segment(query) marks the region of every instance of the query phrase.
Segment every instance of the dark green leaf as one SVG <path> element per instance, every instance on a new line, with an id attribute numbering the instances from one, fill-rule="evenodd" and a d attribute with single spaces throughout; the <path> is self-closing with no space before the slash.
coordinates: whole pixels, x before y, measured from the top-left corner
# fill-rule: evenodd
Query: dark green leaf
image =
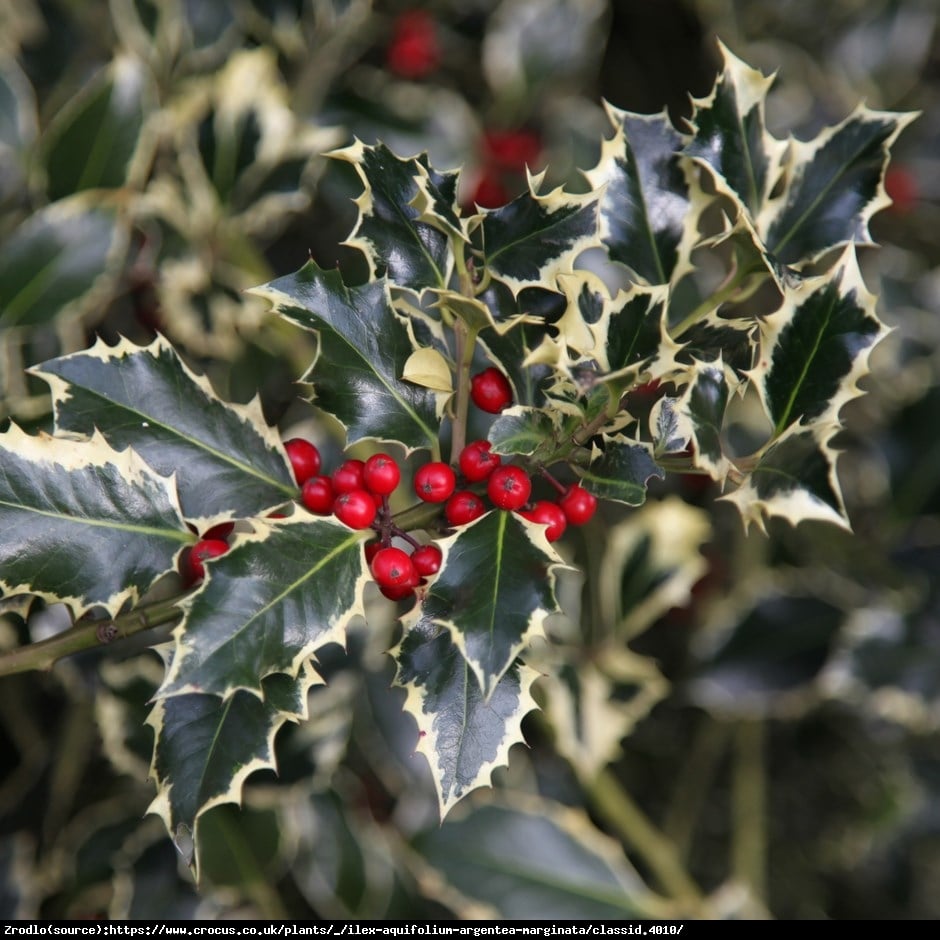
<path id="1" fill-rule="evenodd" d="M 511 289 L 514 295 L 529 286 L 551 284 L 557 274 L 571 273 L 575 259 L 582 251 L 597 245 L 597 196 L 592 193 L 577 195 L 563 192 L 560 188 L 541 196 L 531 189 L 501 208 L 485 212 L 481 225 L 485 268 L 489 273 Z"/>
<path id="2" fill-rule="evenodd" d="M 843 256 L 843 263 L 836 275 L 809 282 L 800 290 L 786 290 L 782 309 L 761 321 L 760 363 L 753 375 L 777 434 L 798 420 L 805 424 L 828 416 L 834 419 L 845 402 L 859 394 L 856 381 L 867 372 L 868 353 L 885 331 L 875 313 L 875 298 L 866 290 L 851 245 Z"/>
<path id="3" fill-rule="evenodd" d="M 420 212 L 413 204 L 419 197 L 418 178 L 423 176 L 426 186 L 434 186 L 435 178 L 431 179 L 426 155 L 402 160 L 382 144 L 369 146 L 357 141 L 354 145 L 332 155 L 354 165 L 366 189 L 356 202 L 360 213 L 356 228 L 347 242 L 362 249 L 375 276 L 385 276 L 392 284 L 420 292 L 427 288 L 447 286 L 453 264 L 447 235 L 442 231 L 457 222 L 451 204 L 449 213 L 441 216 L 444 226 L 433 226 L 419 219 Z M 449 197 L 438 190 L 433 199 L 443 209 Z M 447 194 L 452 188 L 452 181 L 443 177 L 436 177 Z"/>
<path id="4" fill-rule="evenodd" d="M 612 259 L 625 265 L 642 281 L 651 284 L 665 284 L 678 278 L 688 265 L 688 255 L 696 237 L 695 218 L 680 152 L 686 140 L 671 126 L 667 114 L 641 115 L 623 111 L 607 105 L 608 114 L 615 129 L 615 137 L 603 143 L 600 161 L 587 177 L 596 188 L 605 186 L 600 205 L 601 235 Z"/>
<path id="5" fill-rule="evenodd" d="M 83 209 L 72 203 L 49 206 L 32 215 L 6 238 L 0 257 L 0 327 L 27 326 L 52 320 L 69 305 L 88 293 L 105 272 L 116 229 L 111 212 Z"/>
<path id="6" fill-rule="evenodd" d="M 739 374 L 751 369 L 754 363 L 756 344 L 754 337 L 757 324 L 752 320 L 724 318 L 712 311 L 682 334 L 683 345 L 676 355 L 677 361 L 690 364 L 695 360 L 711 362 L 720 358 Z"/>
<path id="7" fill-rule="evenodd" d="M 267 676 L 259 686 L 257 695 L 240 689 L 225 700 L 214 694 L 186 694 L 158 700 L 147 720 L 156 734 L 151 774 L 157 785 L 157 795 L 149 809 L 163 819 L 171 836 L 182 846 L 195 830 L 196 820 L 209 808 L 224 803 L 239 803 L 244 780 L 257 769 L 275 768 L 274 739 L 279 728 L 287 721 L 295 721 L 305 717 L 307 690 L 319 678 L 310 665 L 304 665 L 298 678 L 277 674 Z"/>
<path id="8" fill-rule="evenodd" d="M 439 544 L 445 555 L 441 569 L 429 588 L 421 606 L 422 618 L 448 628 L 455 644 L 473 669 L 486 701 L 494 694 L 500 679 L 532 638 L 542 633 L 544 619 L 557 608 L 554 592 L 554 566 L 560 563 L 560 558 L 545 539 L 542 528 L 513 513 L 495 509 Z"/>
<path id="9" fill-rule="evenodd" d="M 173 568 L 178 554 L 193 538 L 182 520 L 172 480 L 154 473 L 132 450 L 116 452 L 98 435 L 87 441 L 28 436 L 14 425 L 0 437 L 0 588 L 5 593 L 24 591 L 68 604 L 77 615 L 98 604 L 115 614 L 126 600 L 139 598 L 162 575 Z"/>
<path id="10" fill-rule="evenodd" d="M 48 380 L 52 390 L 57 430 L 89 434 L 97 427 L 114 448 L 133 447 L 155 470 L 168 476 L 175 472 L 183 511 L 190 519 L 228 513 L 239 516 L 260 515 L 299 493 L 277 433 L 267 426 L 257 400 L 245 407 L 224 403 L 215 394 L 208 381 L 189 370 L 166 340 L 159 338 L 145 348 L 123 341 L 113 348 L 100 341 L 90 350 L 46 362 L 32 371 Z"/>
<path id="11" fill-rule="evenodd" d="M 723 481 L 730 466 L 723 450 L 721 433 L 730 399 L 736 384 L 734 377 L 720 359 L 716 362 L 706 363 L 695 361 L 692 366 L 690 380 L 681 398 L 680 409 L 692 431 L 693 453 L 693 466 L 705 471 L 715 480 Z"/>
<path id="12" fill-rule="evenodd" d="M 832 249 L 852 242 L 869 243 L 868 221 L 877 210 L 889 204 L 882 182 L 889 149 L 903 127 L 913 119 L 913 115 L 873 111 L 860 105 L 846 120 L 808 142 L 792 141 L 784 191 L 758 222 L 768 248 L 782 264 L 796 265 L 812 260 Z"/>
<path id="13" fill-rule="evenodd" d="M 137 147 L 144 116 L 147 79 L 143 63 L 129 56 L 121 56 L 83 87 L 80 93 L 58 114 L 48 130 L 44 144 L 45 160 L 50 198 L 56 200 L 85 189 L 102 187 L 117 188 L 124 184 L 131 161 Z"/>
<path id="14" fill-rule="evenodd" d="M 459 172 L 440 173 L 427 166 L 424 159 L 414 160 L 418 173 L 415 179 L 419 191 L 411 202 L 419 214 L 419 220 L 458 240 L 466 240 L 463 221 L 460 217 L 458 202 Z"/>
<path id="15" fill-rule="evenodd" d="M 487 438 L 493 444 L 492 451 L 502 455 L 520 454 L 528 456 L 533 454 L 541 447 L 550 450 L 560 431 L 557 414 L 551 411 L 520 406 L 511 409 L 498 416 L 491 425 Z"/>
<path id="16" fill-rule="evenodd" d="M 596 451 L 589 467 L 576 469 L 581 477 L 581 483 L 597 497 L 625 503 L 631 506 L 639 506 L 645 501 L 648 480 L 654 477 L 663 478 L 665 473 L 654 462 L 650 446 L 645 444 L 631 441 L 618 436 L 605 439 L 604 451 Z"/>
<path id="17" fill-rule="evenodd" d="M 679 348 L 669 337 L 666 329 L 667 291 L 659 288 L 634 287 L 628 292 L 618 294 L 611 304 L 603 325 L 604 337 L 601 362 L 609 371 L 604 381 L 626 377 L 636 377 L 640 372 L 650 370 L 659 375 L 673 367 L 675 354 Z"/>
<path id="18" fill-rule="evenodd" d="M 333 519 L 317 519 L 299 510 L 291 518 L 277 522 L 253 521 L 257 534 L 240 538 L 228 553 L 208 563 L 205 585 L 185 603 L 185 619 L 175 631 L 176 651 L 160 696 L 171 696 L 191 692 L 203 692 L 228 697 L 241 688 L 260 695 L 263 678 L 277 672 L 296 676 L 304 662 L 326 643 L 343 641 L 345 626 L 362 611 L 362 594 L 366 576 L 360 535 Z"/>
<path id="19" fill-rule="evenodd" d="M 320 351 L 309 376 L 316 388 L 318 405 L 336 417 L 346 428 L 350 443 L 367 438 L 397 442 L 410 449 L 436 446 L 439 419 L 437 396 L 426 388 L 401 380 L 407 360 L 416 349 L 407 321 L 392 309 L 386 281 L 377 280 L 360 287 L 347 288 L 338 271 L 326 272 L 311 261 L 295 274 L 277 279 L 253 292 L 274 302 L 280 315 L 304 328 L 319 332 Z"/>
<path id="20" fill-rule="evenodd" d="M 709 97 L 694 100 L 692 139 L 683 152 L 708 167 L 721 191 L 729 195 L 755 218 L 766 202 L 780 171 L 781 159 L 787 143 L 775 139 L 766 130 L 764 112 L 765 99 L 773 80 L 746 65 L 721 44 L 724 68 Z"/>
<path id="21" fill-rule="evenodd" d="M 443 818 L 455 803 L 476 787 L 488 784 L 493 769 L 508 762 L 508 751 L 513 744 L 522 741 L 520 726 L 523 716 L 537 706 L 528 691 L 538 673 L 521 664 L 515 662 L 495 684 L 489 698 L 485 699 L 476 677 L 447 630 L 441 628 L 426 616 L 420 616 L 406 625 L 406 631 L 398 647 L 392 652 L 398 667 L 396 684 L 407 690 L 405 708 L 417 720 L 419 737 L 418 748 L 429 760 Z"/>
<path id="22" fill-rule="evenodd" d="M 527 800 L 515 805 L 478 805 L 457 820 L 452 817 L 439 827 L 427 830 L 417 842 L 417 850 L 428 860 L 435 871 L 466 896 L 491 906 L 498 918 L 530 920 L 583 918 L 619 920 L 643 915 L 649 900 L 645 886 L 624 858 L 619 846 L 603 837 L 583 813 L 549 801 Z"/>

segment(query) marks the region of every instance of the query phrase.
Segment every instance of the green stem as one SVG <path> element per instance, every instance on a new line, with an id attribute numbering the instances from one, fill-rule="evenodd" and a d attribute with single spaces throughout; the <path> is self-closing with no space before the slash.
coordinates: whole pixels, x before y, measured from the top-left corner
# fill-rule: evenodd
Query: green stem
<path id="1" fill-rule="evenodd" d="M 669 334 L 672 339 L 676 339 L 693 326 L 710 312 L 715 310 L 738 293 L 743 283 L 755 273 L 759 275 L 755 280 L 754 284 L 750 285 L 747 292 L 742 291 L 742 296 L 752 292 L 765 280 L 767 275 L 751 268 L 742 270 L 733 271 L 722 286 L 704 300 L 695 308 L 679 323 L 669 329 Z"/>
<path id="2" fill-rule="evenodd" d="M 754 899 L 763 900 L 766 896 L 765 872 L 767 843 L 766 822 L 766 783 L 764 771 L 764 722 L 760 719 L 740 721 L 735 734 L 735 757 L 733 777 L 734 809 L 733 850 L 733 870 L 736 880 L 749 888 Z"/>
<path id="3" fill-rule="evenodd" d="M 127 637 L 177 619 L 182 615 L 177 605 L 180 599 L 176 597 L 170 600 L 158 602 L 129 612 L 109 620 L 84 621 L 50 638 L 0 654 L 0 676 L 35 670 L 46 670 L 63 657 L 110 642 L 114 639 Z"/>
<path id="4" fill-rule="evenodd" d="M 676 847 L 666 836 L 653 825 L 609 770 L 603 770 L 588 785 L 588 791 L 597 811 L 616 831 L 623 841 L 641 856 L 665 891 L 682 907 L 687 916 L 701 916 L 704 910 L 705 902 L 701 892 L 681 863 Z"/>

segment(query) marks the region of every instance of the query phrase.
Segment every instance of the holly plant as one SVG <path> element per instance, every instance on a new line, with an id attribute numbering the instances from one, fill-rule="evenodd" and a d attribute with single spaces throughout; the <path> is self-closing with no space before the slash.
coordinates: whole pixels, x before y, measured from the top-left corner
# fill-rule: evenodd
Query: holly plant
<path id="1" fill-rule="evenodd" d="M 298 388 L 355 453 L 332 454 L 322 443 L 267 425 L 259 403 L 229 403 L 160 336 L 144 347 L 125 340 L 52 359 L 30 370 L 50 385 L 55 431 L 30 435 L 14 424 L 0 436 L 0 589 L 65 605 L 76 622 L 70 630 L 0 656 L 5 673 L 48 666 L 62 655 L 169 624 L 173 632 L 158 646 L 166 671 L 152 706 L 154 811 L 180 847 L 198 845 L 200 817 L 217 803 L 238 802 L 247 776 L 276 765 L 275 738 L 282 725 L 310 720 L 320 654 L 356 624 L 394 608 L 401 632 L 389 655 L 444 815 L 507 761 L 540 682 L 556 683 L 566 667 L 550 623 L 560 609 L 558 583 L 582 546 L 645 503 L 649 484 L 674 473 L 711 479 L 746 525 L 817 520 L 848 528 L 836 467 L 840 410 L 859 393 L 871 351 L 886 332 L 860 274 L 856 251 L 870 242 L 868 220 L 889 203 L 883 183 L 890 147 L 911 116 L 859 108 L 809 141 L 776 138 L 765 126 L 765 101 L 772 81 L 722 48 L 723 70 L 681 129 L 665 113 L 644 115 L 609 107 L 597 161 L 572 180 L 529 174 L 526 192 L 496 208 L 480 208 L 469 199 L 459 171 L 436 169 L 425 155 L 401 156 L 382 144 L 357 142 L 331 154 L 359 175 L 358 218 L 347 242 L 364 256 L 369 276 L 360 284 L 313 261 L 252 291 L 317 351 Z"/>

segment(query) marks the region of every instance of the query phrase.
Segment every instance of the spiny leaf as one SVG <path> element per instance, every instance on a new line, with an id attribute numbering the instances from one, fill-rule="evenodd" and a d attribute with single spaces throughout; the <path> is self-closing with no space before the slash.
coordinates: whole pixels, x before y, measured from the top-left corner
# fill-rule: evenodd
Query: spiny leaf
<path id="1" fill-rule="evenodd" d="M 529 190 L 499 209 L 484 211 L 481 224 L 484 264 L 489 273 L 511 289 L 514 295 L 529 286 L 553 283 L 554 276 L 572 272 L 574 259 L 586 249 L 597 245 L 597 195 L 593 193 L 578 195 L 564 192 L 560 187 L 544 195 L 536 193 L 540 178 L 529 180 Z"/>
<path id="2" fill-rule="evenodd" d="M 766 131 L 764 109 L 765 99 L 774 79 L 750 67 L 731 53 L 723 44 L 719 44 L 725 66 L 712 91 L 705 99 L 693 99 L 692 140 L 685 146 L 684 153 L 709 169 L 718 189 L 727 195 L 755 218 L 768 199 L 772 188 L 779 176 L 786 143 L 776 139 Z"/>
<path id="3" fill-rule="evenodd" d="M 611 258 L 627 267 L 642 281 L 649 284 L 664 284 L 676 281 L 690 269 L 689 255 L 697 237 L 696 227 L 697 213 L 692 211 L 692 202 L 681 151 L 686 141 L 672 126 L 665 111 L 655 115 L 634 114 L 606 105 L 607 113 L 615 131 L 613 138 L 603 141 L 599 163 L 586 175 L 592 186 L 603 189 L 600 206 L 601 236 Z"/>
<path id="4" fill-rule="evenodd" d="M 211 807 L 224 803 L 240 803 L 243 784 L 250 774 L 264 768 L 275 769 L 274 737 L 284 722 L 304 719 L 307 715 L 307 692 L 312 685 L 323 681 L 309 663 L 304 663 L 297 678 L 279 674 L 267 676 L 261 683 L 259 696 L 240 690 L 226 700 L 211 694 L 186 694 L 158 700 L 147 720 L 155 735 L 151 775 L 157 785 L 157 794 L 149 809 L 163 819 L 168 831 L 181 847 L 191 843 L 184 836 L 195 834 L 197 819 Z"/>
<path id="5" fill-rule="evenodd" d="M 680 399 L 679 409 L 691 429 L 693 448 L 692 460 L 693 466 L 708 473 L 715 481 L 724 482 L 731 464 L 723 451 L 721 436 L 725 415 L 731 397 L 739 384 L 731 369 L 725 366 L 720 357 L 716 362 L 704 362 L 694 361 L 689 371 L 689 382 Z"/>
<path id="6" fill-rule="evenodd" d="M 263 678 L 276 672 L 296 676 L 305 660 L 327 642 L 342 642 L 346 625 L 362 612 L 362 591 L 367 578 L 361 546 L 362 536 L 333 519 L 318 519 L 301 511 L 278 523 L 254 520 L 255 534 L 239 538 L 227 554 L 208 563 L 206 583 L 184 604 L 184 621 L 173 631 L 177 649 L 159 696 L 171 696 L 192 692 L 204 692 L 229 697 L 241 688 L 260 696 Z"/>
<path id="7" fill-rule="evenodd" d="M 654 455 L 658 457 L 683 451 L 687 448 L 692 436 L 692 426 L 687 416 L 683 414 L 679 407 L 679 399 L 664 395 L 657 399 L 650 410 L 649 427 L 654 446 Z"/>
<path id="8" fill-rule="evenodd" d="M 446 288 L 453 264 L 446 230 L 451 227 L 460 228 L 451 204 L 451 213 L 440 216 L 443 225 L 433 226 L 418 218 L 429 210 L 431 201 L 443 211 L 449 198 L 440 191 L 448 192 L 454 182 L 445 176 L 437 179 L 441 188 L 428 199 L 429 187 L 434 186 L 434 178 L 430 177 L 426 155 L 407 159 L 400 159 L 383 144 L 368 146 L 359 141 L 349 147 L 331 154 L 354 165 L 366 189 L 356 201 L 360 215 L 354 231 L 347 243 L 360 248 L 366 256 L 373 276 L 386 277 L 392 284 L 420 292 L 429 287 Z M 419 189 L 419 179 L 423 180 L 424 189 Z M 415 208 L 415 201 L 423 208 Z"/>
<path id="9" fill-rule="evenodd" d="M 695 360 L 710 362 L 720 358 L 738 373 L 744 373 L 752 367 L 755 358 L 757 325 L 753 319 L 729 318 L 721 317 L 715 310 L 711 312 L 682 333 L 684 344 L 675 357 L 679 362 L 691 364 Z"/>
<path id="10" fill-rule="evenodd" d="M 535 453 L 540 447 L 551 446 L 560 433 L 560 425 L 557 414 L 553 411 L 521 406 L 516 406 L 505 411 L 496 418 L 490 427 L 487 437 L 491 443 L 493 452 L 502 455 L 519 454 L 529 456 Z"/>
<path id="11" fill-rule="evenodd" d="M 51 387 L 57 430 L 89 434 L 97 427 L 114 448 L 132 447 L 158 472 L 169 475 L 175 471 L 183 511 L 190 519 L 228 513 L 239 516 L 261 514 L 297 495 L 297 488 L 277 433 L 267 426 L 257 399 L 247 406 L 228 404 L 218 398 L 208 381 L 189 370 L 166 340 L 159 336 L 150 346 L 138 347 L 125 340 L 112 348 L 100 339 L 90 350 L 48 361 L 30 371 L 44 378 Z"/>
<path id="12" fill-rule="evenodd" d="M 416 609 L 412 618 L 405 622 L 405 635 L 392 653 L 397 665 L 396 684 L 407 691 L 405 708 L 417 721 L 419 732 L 418 750 L 429 760 L 443 818 L 455 803 L 476 787 L 488 784 L 493 769 L 507 763 L 510 746 L 523 740 L 520 725 L 523 716 L 537 706 L 528 691 L 538 673 L 519 663 L 513 663 L 495 684 L 489 698 L 485 699 L 475 675 L 448 632 Z"/>
<path id="13" fill-rule="evenodd" d="M 751 374 L 777 433 L 797 421 L 804 422 L 835 419 L 844 404 L 861 393 L 857 381 L 868 372 L 869 352 L 887 331 L 875 313 L 875 297 L 867 291 L 858 268 L 854 247 L 850 245 L 843 254 L 840 267 L 836 274 L 809 281 L 800 289 L 785 291 L 782 309 L 761 320 L 760 363 Z"/>
<path id="14" fill-rule="evenodd" d="M 807 142 L 790 141 L 791 152 L 785 167 L 785 185 L 782 193 L 765 207 L 757 221 L 757 227 L 770 251 L 784 264 L 799 265 L 816 259 L 826 252 L 849 243 L 871 243 L 867 224 L 874 213 L 890 204 L 882 183 L 890 147 L 904 128 L 916 115 L 874 111 L 861 105 L 842 122 Z"/>
<path id="15" fill-rule="evenodd" d="M 417 212 L 419 221 L 423 222 L 460 241 L 467 241 L 466 221 L 461 218 L 458 203 L 459 172 L 437 172 L 420 159 L 414 161 L 417 171 L 415 181 L 418 191 L 411 203 Z"/>
<path id="16" fill-rule="evenodd" d="M 297 273 L 278 279 L 253 291 L 275 303 L 279 314 L 294 323 L 319 333 L 320 353 L 309 374 L 317 390 L 317 405 L 335 416 L 346 427 L 350 443 L 367 438 L 400 442 L 407 450 L 436 446 L 440 402 L 436 393 L 401 379 L 406 363 L 416 347 L 409 322 L 393 310 L 386 281 L 373 281 L 361 287 L 346 287 L 338 271 L 326 272 L 310 261 Z"/>
<path id="17" fill-rule="evenodd" d="M 817 422 L 809 426 L 791 425 L 762 453 L 758 462 L 736 491 L 723 497 L 737 505 L 746 527 L 754 521 L 763 531 L 767 517 L 783 517 L 794 525 L 805 519 L 827 521 L 848 529 L 848 523 L 835 470 L 836 454 L 829 444 L 830 439 L 839 429 L 837 425 Z"/>
<path id="18" fill-rule="evenodd" d="M 649 894 L 636 872 L 626 862 L 621 846 L 599 832 L 584 812 L 548 800 L 505 797 L 498 803 L 479 803 L 453 815 L 439 827 L 429 828 L 416 841 L 416 847 L 438 875 L 467 897 L 492 906 L 496 917 L 508 919 L 618 919 L 650 915 Z"/>
<path id="19" fill-rule="evenodd" d="M 442 566 L 421 604 L 421 618 L 448 628 L 455 644 L 474 672 L 485 701 L 489 701 L 502 677 L 531 638 L 542 633 L 544 619 L 557 608 L 554 592 L 554 567 L 561 563 L 561 559 L 545 539 L 543 529 L 515 514 L 495 509 L 438 544 L 444 554 Z"/>
<path id="20" fill-rule="evenodd" d="M 33 438 L 14 425 L 0 437 L 0 588 L 4 594 L 25 591 L 68 605 L 76 616 L 99 604 L 114 616 L 127 599 L 136 600 L 162 575 L 173 569 L 180 550 L 193 539 L 182 519 L 172 479 L 158 475 L 131 450 L 115 452 L 99 434 L 87 440 L 60 439 L 43 434 Z"/>
<path id="21" fill-rule="evenodd" d="M 641 506 L 646 498 L 647 483 L 652 477 L 664 478 L 664 473 L 654 462 L 650 445 L 628 440 L 619 435 L 605 437 L 604 449 L 594 448 L 591 464 L 586 468 L 575 468 L 581 478 L 581 483 L 597 497 L 625 503 L 631 506 Z"/>

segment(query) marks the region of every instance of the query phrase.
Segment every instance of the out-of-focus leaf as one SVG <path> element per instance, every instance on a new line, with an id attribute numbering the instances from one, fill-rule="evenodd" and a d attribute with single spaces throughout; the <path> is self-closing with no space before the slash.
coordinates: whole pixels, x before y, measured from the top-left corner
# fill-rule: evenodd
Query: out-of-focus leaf
<path id="1" fill-rule="evenodd" d="M 32 438 L 14 425 L 0 437 L 0 587 L 5 594 L 24 591 L 68 604 L 76 616 L 99 604 L 114 616 L 126 600 L 139 598 L 161 575 L 173 569 L 179 552 L 193 539 L 182 518 L 172 480 L 157 474 L 131 450 L 117 452 L 98 434 L 87 440 L 57 439 L 44 433 Z"/>
<path id="2" fill-rule="evenodd" d="M 201 589 L 184 602 L 185 619 L 175 630 L 176 649 L 160 696 L 197 692 L 229 697 L 241 689 L 261 695 L 263 678 L 277 672 L 295 676 L 318 648 L 330 642 L 342 642 L 345 627 L 362 609 L 362 593 L 366 577 L 360 535 L 333 519 L 321 519 L 297 511 L 291 518 L 274 522 L 254 520 L 255 535 L 240 537 L 227 554 L 206 563 L 207 577 Z"/>
<path id="3" fill-rule="evenodd" d="M 277 433 L 267 426 L 257 399 L 246 406 L 225 403 L 216 395 L 208 381 L 189 370 L 165 339 L 159 338 L 144 348 L 123 340 L 114 348 L 99 340 L 90 350 L 48 361 L 32 370 L 51 384 L 57 430 L 88 435 L 97 427 L 114 448 L 133 447 L 156 471 L 168 475 L 175 473 L 182 507 L 189 519 L 227 513 L 239 516 L 261 514 L 297 495 L 297 487 Z"/>
<path id="4" fill-rule="evenodd" d="M 514 663 L 495 683 L 489 697 L 485 699 L 475 674 L 453 641 L 450 632 L 416 611 L 416 615 L 406 622 L 404 636 L 392 653 L 397 665 L 396 683 L 407 691 L 405 708 L 417 721 L 419 738 L 417 748 L 429 761 L 443 819 L 457 801 L 479 786 L 488 784 L 493 769 L 507 763 L 510 746 L 523 740 L 519 726 L 525 714 L 537 706 L 528 691 L 538 673 L 522 664 Z"/>
<path id="5" fill-rule="evenodd" d="M 447 212 L 447 198 L 438 191 L 432 200 L 444 213 L 439 224 L 431 225 L 419 218 L 433 208 L 427 197 L 428 188 L 434 185 L 426 155 L 408 159 L 399 158 L 383 145 L 368 146 L 358 141 L 350 147 L 334 152 L 333 156 L 351 162 L 366 188 L 356 202 L 359 212 L 358 222 L 347 243 L 359 247 L 366 256 L 373 276 L 385 277 L 394 285 L 420 291 L 432 287 L 443 288 L 447 286 L 453 264 L 446 232 L 460 226 L 451 203 Z M 449 190 L 453 185 L 445 178 L 440 178 L 441 185 Z M 419 190 L 419 179 L 423 180 L 424 188 Z M 416 200 L 422 209 L 414 208 Z"/>
<path id="6" fill-rule="evenodd" d="M 29 80 L 14 58 L 0 52 L 0 200 L 21 191 L 24 185 L 29 151 L 35 141 L 38 131 L 38 118 L 34 91 Z"/>
<path id="7" fill-rule="evenodd" d="M 655 115 L 633 114 L 607 105 L 607 112 L 616 133 L 603 143 L 599 162 L 587 175 L 592 186 L 603 189 L 600 206 L 601 237 L 612 259 L 626 266 L 644 283 L 656 285 L 678 281 L 690 268 L 689 256 L 697 238 L 697 213 L 693 211 L 690 190 L 680 152 L 686 141 L 672 126 L 665 110 Z"/>
<path id="8" fill-rule="evenodd" d="M 117 188 L 125 184 L 130 165 L 138 145 L 147 105 L 147 72 L 142 62 L 128 55 L 121 55 L 87 84 L 54 119 L 45 136 L 43 147 L 49 194 L 55 200 L 90 188 Z"/>
<path id="9" fill-rule="evenodd" d="M 545 538 L 543 527 L 531 523 L 514 513 L 495 509 L 438 544 L 443 553 L 442 566 L 420 605 L 422 620 L 447 628 L 458 650 L 467 661 L 482 691 L 484 701 L 489 702 L 501 678 L 532 638 L 542 634 L 544 619 L 557 608 L 554 592 L 554 569 L 562 560 Z"/>
<path id="10" fill-rule="evenodd" d="M 516 406 L 500 414 L 494 421 L 487 436 L 492 445 L 492 452 L 503 455 L 519 454 L 529 456 L 533 454 L 541 447 L 550 447 L 561 431 L 557 413 L 542 409 Z"/>
<path id="11" fill-rule="evenodd" d="M 575 468 L 581 478 L 580 482 L 598 498 L 609 499 L 635 506 L 645 503 L 648 480 L 654 477 L 663 478 L 664 474 L 654 461 L 651 447 L 644 443 L 630 441 L 620 436 L 608 436 L 603 451 L 595 447 L 590 465 L 585 468 L 579 467 Z"/>
<path id="12" fill-rule="evenodd" d="M 517 799 L 505 805 L 484 803 L 469 807 L 466 813 L 454 813 L 440 827 L 426 831 L 416 842 L 417 851 L 462 895 L 490 906 L 499 918 L 528 920 L 584 918 L 589 919 L 619 919 L 643 916 L 650 898 L 641 880 L 625 860 L 620 847 L 597 831 L 584 813 L 551 801 Z"/>
<path id="13" fill-rule="evenodd" d="M 350 443 L 367 438 L 399 442 L 408 449 L 434 446 L 437 441 L 438 405 L 436 393 L 401 379 L 407 361 L 416 348 L 408 322 L 393 310 L 386 281 L 380 280 L 355 288 L 345 286 L 338 271 L 324 272 L 311 260 L 297 273 L 276 280 L 252 291 L 276 304 L 277 312 L 287 320 L 319 334 L 321 350 L 307 378 L 315 384 L 318 405 L 333 415 L 345 426 Z"/>

